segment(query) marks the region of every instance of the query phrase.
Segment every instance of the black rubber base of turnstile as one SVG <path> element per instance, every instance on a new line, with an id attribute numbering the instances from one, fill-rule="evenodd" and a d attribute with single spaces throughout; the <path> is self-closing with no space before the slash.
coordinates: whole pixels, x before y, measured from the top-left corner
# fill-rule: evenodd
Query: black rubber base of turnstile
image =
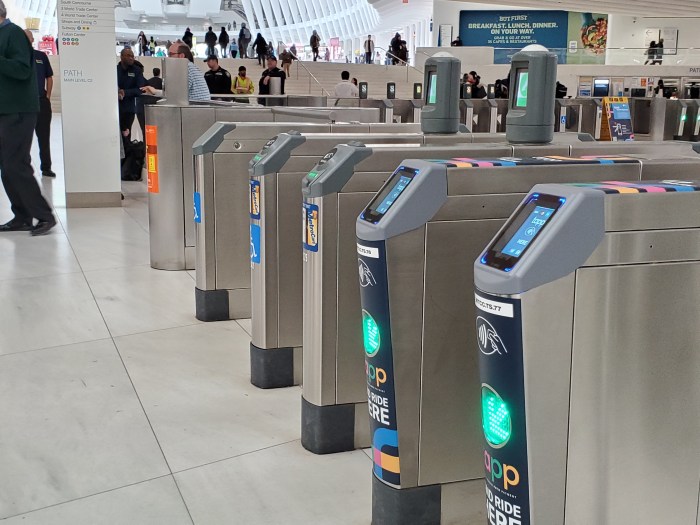
<path id="1" fill-rule="evenodd" d="M 201 321 L 207 322 L 228 320 L 230 319 L 229 306 L 229 295 L 227 290 L 202 290 L 196 287 L 195 288 L 196 312 L 196 318 Z"/>
<path id="2" fill-rule="evenodd" d="M 372 525 L 441 525 L 441 485 L 433 485 L 421 487 L 402 489 L 396 489 L 385 484 L 373 475 L 372 480 Z"/>
<path id="3" fill-rule="evenodd" d="M 350 404 L 319 406 L 309 402 L 302 395 L 302 404 L 301 417 L 302 421 L 301 436 L 301 443 L 304 448 L 315 454 L 328 454 L 349 451 L 356 449 L 354 440 L 355 426 L 355 404 Z"/>
<path id="4" fill-rule="evenodd" d="M 292 348 L 261 349 L 250 343 L 251 370 L 251 383 L 255 386 L 262 389 L 281 388 L 292 386 L 294 385 L 294 352 Z"/>

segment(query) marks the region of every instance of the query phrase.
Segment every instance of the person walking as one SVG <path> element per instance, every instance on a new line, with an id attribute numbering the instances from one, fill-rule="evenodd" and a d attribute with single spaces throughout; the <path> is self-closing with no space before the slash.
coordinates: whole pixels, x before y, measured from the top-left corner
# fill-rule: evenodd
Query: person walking
<path id="1" fill-rule="evenodd" d="M 138 34 L 137 40 L 139 52 L 139 56 L 145 56 L 146 52 L 148 48 L 148 40 L 144 32 L 142 31 Z"/>
<path id="2" fill-rule="evenodd" d="M 50 135 L 52 115 L 52 109 L 50 100 L 53 88 L 53 71 L 47 55 L 41 51 L 33 49 L 33 60 L 36 73 L 40 107 L 35 130 L 39 148 L 40 158 L 40 169 L 43 177 L 55 178 L 56 174 L 52 170 L 52 164 L 50 146 Z M 34 42 L 33 33 L 29 30 L 24 30 L 32 46 Z"/>
<path id="3" fill-rule="evenodd" d="M 205 43 L 207 47 L 206 48 L 206 52 L 207 56 L 216 55 L 216 51 L 215 47 L 217 43 L 218 39 L 211 26 L 210 26 L 204 38 Z"/>
<path id="4" fill-rule="evenodd" d="M 400 34 L 397 32 L 390 42 L 390 46 L 391 54 L 392 55 L 391 60 L 393 65 L 397 65 L 400 61 L 398 59 L 402 40 Z"/>
<path id="5" fill-rule="evenodd" d="M 258 33 L 254 42 L 254 46 L 257 56 L 259 66 L 264 66 L 264 62 L 267 55 L 267 43 L 261 34 L 262 33 Z"/>
<path id="6" fill-rule="evenodd" d="M 222 27 L 218 40 L 219 45 L 221 50 L 221 54 L 222 58 L 226 58 L 229 47 L 230 38 L 228 33 L 225 27 Z"/>
<path id="7" fill-rule="evenodd" d="M 250 43 L 252 36 L 248 28 L 246 23 L 242 23 L 240 33 L 239 31 L 238 45 L 241 58 L 248 58 L 248 47 Z"/>
<path id="8" fill-rule="evenodd" d="M 310 39 L 310 45 L 312 49 L 313 61 L 317 61 L 319 57 L 319 50 L 321 41 L 320 37 L 317 32 L 317 30 L 314 30 Z"/>
<path id="9" fill-rule="evenodd" d="M 47 234 L 56 224 L 56 220 L 48 203 L 42 194 L 34 175 L 31 160 L 31 147 L 39 109 L 39 98 L 32 47 L 24 31 L 7 18 L 7 11 L 4 2 L 0 0 L 0 176 L 14 215 L 13 219 L 0 226 L 0 232 L 30 231 L 32 236 Z M 35 226 L 34 219 L 38 221 Z"/>
<path id="10" fill-rule="evenodd" d="M 290 50 L 285 48 L 280 55 L 279 59 L 280 59 L 282 63 L 282 68 L 288 78 L 290 75 L 290 68 L 294 58 Z"/>
<path id="11" fill-rule="evenodd" d="M 150 38 L 149 45 L 149 50 L 150 56 L 155 56 L 156 52 L 156 43 L 153 36 Z"/>
<path id="12" fill-rule="evenodd" d="M 663 60 L 664 48 L 664 39 L 660 39 L 656 46 L 656 48 L 655 59 L 650 63 L 653 65 L 662 65 Z"/>
<path id="13" fill-rule="evenodd" d="M 365 60 L 366 64 L 372 64 L 374 55 L 375 46 L 373 41 L 371 35 L 368 35 L 367 39 L 364 43 Z"/>
<path id="14" fill-rule="evenodd" d="M 193 34 L 190 29 L 191 28 L 187 27 L 182 39 L 182 42 L 186 45 L 192 49 L 193 45 Z M 172 46 L 171 42 L 169 46 L 168 44 L 168 50 Z"/>
<path id="15" fill-rule="evenodd" d="M 656 56 L 657 49 L 656 45 L 657 47 L 656 41 L 651 41 L 651 42 L 646 52 L 647 59 L 643 65 L 647 65 L 653 62 Z"/>
<path id="16" fill-rule="evenodd" d="M 292 43 L 292 45 L 289 49 L 292 55 L 294 60 L 298 60 L 299 58 L 298 59 L 297 49 L 295 43 Z"/>
<path id="17" fill-rule="evenodd" d="M 230 43 L 229 49 L 230 57 L 234 59 L 237 58 L 237 57 L 239 50 L 238 44 L 236 39 L 234 38 Z"/>
<path id="18" fill-rule="evenodd" d="M 274 56 L 275 56 L 275 50 L 272 41 L 270 41 L 268 42 L 267 51 L 267 57 Z"/>

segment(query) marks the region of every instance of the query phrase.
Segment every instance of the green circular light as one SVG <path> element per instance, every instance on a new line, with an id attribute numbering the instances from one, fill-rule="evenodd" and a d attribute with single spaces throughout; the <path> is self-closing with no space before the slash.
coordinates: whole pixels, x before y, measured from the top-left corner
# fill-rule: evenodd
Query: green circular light
<path id="1" fill-rule="evenodd" d="M 511 436 L 512 430 L 511 418 L 509 408 L 496 391 L 489 386 L 484 384 L 482 387 L 482 425 L 487 442 L 494 448 L 501 448 L 507 443 Z"/>
<path id="2" fill-rule="evenodd" d="M 380 348 L 380 332 L 379 327 L 373 317 L 365 310 L 362 311 L 363 321 L 363 336 L 365 352 L 368 357 L 372 357 L 376 355 Z"/>

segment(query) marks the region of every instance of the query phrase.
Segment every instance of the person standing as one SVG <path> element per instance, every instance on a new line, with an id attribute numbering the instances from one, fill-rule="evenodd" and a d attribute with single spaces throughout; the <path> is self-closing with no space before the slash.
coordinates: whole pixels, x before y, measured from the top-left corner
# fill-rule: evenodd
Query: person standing
<path id="1" fill-rule="evenodd" d="M 225 27 L 222 27 L 218 40 L 219 45 L 221 50 L 221 54 L 222 58 L 226 58 L 228 50 L 230 39 L 229 35 Z"/>
<path id="2" fill-rule="evenodd" d="M 205 43 L 207 47 L 206 48 L 206 52 L 207 56 L 216 55 L 216 51 L 215 47 L 217 43 L 218 39 L 211 26 L 210 26 L 204 38 Z"/>
<path id="3" fill-rule="evenodd" d="M 654 65 L 662 65 L 663 60 L 664 48 L 664 38 L 660 39 L 656 46 L 656 50 L 655 57 L 651 64 Z"/>
<path id="4" fill-rule="evenodd" d="M 292 54 L 293 60 L 298 60 L 297 49 L 295 43 L 292 43 L 292 45 L 289 49 L 290 53 Z"/>
<path id="5" fill-rule="evenodd" d="M 319 57 L 319 51 L 321 39 L 316 30 L 314 30 L 310 39 L 310 45 L 312 49 L 313 61 L 317 61 Z"/>
<path id="6" fill-rule="evenodd" d="M 646 52 L 647 58 L 647 59 L 644 64 L 644 65 L 648 65 L 649 63 L 654 61 L 656 56 L 657 47 L 656 41 L 651 41 L 649 47 Z"/>
<path id="7" fill-rule="evenodd" d="M 119 117 L 120 129 L 125 148 L 131 141 L 131 131 L 137 111 L 136 99 L 141 95 L 141 88 L 147 84 L 143 75 L 143 70 L 135 64 L 135 59 L 133 51 L 129 48 L 124 48 L 120 55 L 120 62 L 117 66 L 117 77 L 119 101 Z"/>
<path id="8" fill-rule="evenodd" d="M 36 75 L 31 44 L 23 30 L 8 19 L 4 1 L 0 0 L 0 176 L 14 215 L 13 219 L 0 226 L 0 232 L 30 231 L 32 236 L 47 234 L 56 224 L 56 220 L 48 203 L 42 195 L 31 164 L 31 148 L 39 107 Z M 34 218 L 39 222 L 34 225 Z"/>
<path id="9" fill-rule="evenodd" d="M 182 42 L 186 45 L 191 49 L 192 49 L 193 45 L 193 34 L 190 29 L 188 26 L 183 36 Z M 172 42 L 169 46 L 168 44 L 168 50 L 172 46 Z"/>
<path id="10" fill-rule="evenodd" d="M 290 50 L 285 48 L 280 55 L 280 59 L 282 63 L 282 68 L 284 71 L 286 76 L 289 77 L 290 75 L 290 69 L 293 59 L 294 59 Z"/>
<path id="11" fill-rule="evenodd" d="M 188 99 L 191 101 L 211 101 L 211 96 L 203 74 L 194 64 L 194 58 L 191 49 L 183 41 L 176 41 L 170 47 L 168 51 L 168 56 L 172 58 L 180 58 L 189 60 L 188 69 Z M 142 92 L 161 97 L 163 96 L 163 91 L 149 86 L 145 86 L 141 88 Z"/>
<path id="12" fill-rule="evenodd" d="M 347 71 L 342 71 L 341 76 L 341 82 L 336 85 L 334 90 L 334 94 L 336 98 L 357 98 L 359 95 L 359 91 L 356 83 L 350 81 L 350 73 Z"/>
<path id="13" fill-rule="evenodd" d="M 137 40 L 139 52 L 139 56 L 145 56 L 146 52 L 148 48 L 148 40 L 144 32 L 142 31 L 138 34 Z"/>
<path id="14" fill-rule="evenodd" d="M 237 58 L 238 52 L 239 50 L 237 40 L 234 38 L 230 43 L 230 57 L 234 59 Z"/>
<path id="15" fill-rule="evenodd" d="M 146 85 L 162 90 L 163 88 L 163 80 L 161 76 L 161 68 L 153 68 L 152 72 L 153 76 L 147 80 Z"/>
<path id="16" fill-rule="evenodd" d="M 365 60 L 366 64 L 373 64 L 373 59 L 375 47 L 374 43 L 372 39 L 371 35 L 368 35 L 367 39 L 364 44 Z"/>
<path id="17" fill-rule="evenodd" d="M 156 43 L 153 36 L 150 39 L 149 44 L 149 48 L 150 56 L 155 56 L 156 52 Z"/>
<path id="18" fill-rule="evenodd" d="M 250 43 L 252 36 L 248 28 L 246 23 L 241 23 L 241 29 L 239 33 L 239 40 L 238 45 L 241 58 L 248 58 L 248 47 Z"/>
<path id="19" fill-rule="evenodd" d="M 397 32 L 390 42 L 390 48 L 392 57 L 391 60 L 393 65 L 397 65 L 399 62 L 398 58 L 399 56 L 401 45 L 402 40 L 400 34 Z"/>
<path id="20" fill-rule="evenodd" d="M 211 94 L 224 94 L 228 95 L 232 93 L 232 81 L 230 73 L 224 68 L 220 67 L 218 59 L 215 55 L 210 55 L 206 61 L 209 69 L 204 75 L 205 80 Z"/>
<path id="21" fill-rule="evenodd" d="M 277 67 L 277 59 L 273 56 L 267 58 L 267 68 L 263 72 L 259 84 L 259 95 L 270 95 L 270 78 L 281 78 L 281 89 L 280 94 L 285 94 L 285 86 L 286 74 Z M 266 105 L 266 99 L 260 99 L 261 104 Z"/>
<path id="22" fill-rule="evenodd" d="M 232 90 L 233 94 L 250 95 L 254 94 L 254 83 L 247 75 L 247 71 L 245 66 L 239 66 L 238 75 L 233 79 Z M 249 102 L 249 98 L 242 98 L 240 99 L 236 99 L 237 102 Z"/>
<path id="23" fill-rule="evenodd" d="M 34 66 L 36 71 L 37 83 L 39 94 L 39 104 L 40 108 L 35 129 L 40 153 L 40 169 L 43 177 L 55 178 L 56 174 L 52 170 L 52 164 L 50 146 L 50 134 L 52 115 L 52 110 L 50 101 L 53 88 L 53 71 L 47 55 L 39 50 L 33 49 L 33 54 Z M 24 30 L 32 46 L 34 42 L 33 33 L 29 30 Z"/>
<path id="24" fill-rule="evenodd" d="M 264 62 L 267 55 L 267 44 L 261 33 L 258 33 L 256 38 L 254 42 L 254 46 L 257 56 L 259 66 L 264 66 Z"/>

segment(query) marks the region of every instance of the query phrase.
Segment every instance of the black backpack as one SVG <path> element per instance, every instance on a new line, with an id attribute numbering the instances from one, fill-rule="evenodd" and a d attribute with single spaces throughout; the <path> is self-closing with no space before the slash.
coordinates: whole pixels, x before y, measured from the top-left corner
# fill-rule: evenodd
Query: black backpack
<path id="1" fill-rule="evenodd" d="M 140 141 L 133 141 L 125 146 L 125 157 L 121 163 L 121 180 L 126 181 L 137 181 L 142 179 L 142 171 L 145 161 L 146 148 L 144 142 Z"/>

